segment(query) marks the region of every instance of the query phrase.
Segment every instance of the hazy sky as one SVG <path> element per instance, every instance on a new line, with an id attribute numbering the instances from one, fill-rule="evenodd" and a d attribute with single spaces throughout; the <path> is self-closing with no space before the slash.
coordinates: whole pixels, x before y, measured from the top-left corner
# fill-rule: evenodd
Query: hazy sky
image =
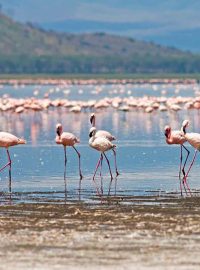
<path id="1" fill-rule="evenodd" d="M 94 21 L 100 23 L 131 23 L 131 27 L 125 28 L 121 30 L 121 34 L 143 38 L 158 36 L 163 37 L 177 31 L 195 31 L 200 28 L 200 0 L 129 0 L 0 0 L 4 10 L 5 10 L 16 19 L 22 21 L 29 21 L 41 24 L 46 23 L 59 22 L 71 19 L 71 20 L 86 21 Z"/>
<path id="2" fill-rule="evenodd" d="M 44 22 L 65 20 L 70 18 L 73 19 L 80 19 L 111 22 L 154 22 L 176 27 L 180 28 L 200 26 L 199 12 L 200 8 L 200 0 L 163 0 L 105 0 L 31 0 L 0 0 L 4 8 L 13 12 L 15 18 L 24 21 Z"/>

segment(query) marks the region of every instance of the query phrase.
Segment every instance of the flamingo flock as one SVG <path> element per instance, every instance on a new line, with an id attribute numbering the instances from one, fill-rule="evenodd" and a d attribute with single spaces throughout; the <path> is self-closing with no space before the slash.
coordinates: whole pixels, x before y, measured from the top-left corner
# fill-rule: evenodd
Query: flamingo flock
<path id="1" fill-rule="evenodd" d="M 26 78 L 22 79 L 0 79 L 0 85 L 11 85 L 16 88 L 19 86 L 30 85 L 83 85 L 94 85 L 105 84 L 109 84 L 113 85 L 118 84 L 124 85 L 129 84 L 140 84 L 138 85 L 150 84 L 154 85 L 155 84 L 168 84 L 177 85 L 181 84 L 190 85 L 196 84 L 196 80 L 194 79 L 182 79 L 170 78 L 172 79 L 167 78 L 163 79 L 160 78 L 148 79 L 105 79 L 101 78 L 97 79 L 66 79 L 46 78 L 48 79 L 40 78 L 36 78 L 32 79 L 30 78 L 24 79 Z"/>
<path id="2" fill-rule="evenodd" d="M 179 176 L 181 197 L 183 195 L 183 191 L 182 186 L 183 186 L 185 193 L 192 195 L 188 182 L 188 177 L 192 167 L 196 158 L 197 152 L 200 151 L 200 133 L 188 133 L 186 130 L 189 125 L 189 121 L 184 119 L 180 130 L 172 130 L 169 125 L 165 126 L 164 132 L 166 141 L 167 144 L 172 145 L 180 145 L 180 155 Z M 89 131 L 89 146 L 99 152 L 100 152 L 100 156 L 97 162 L 92 179 L 96 185 L 95 181 L 95 177 L 98 170 L 100 167 L 100 176 L 102 176 L 102 165 L 104 157 L 106 162 L 107 163 L 111 181 L 113 180 L 113 174 L 111 169 L 110 162 L 106 154 L 107 151 L 113 151 L 114 157 L 115 173 L 116 173 L 115 177 L 119 176 L 119 172 L 117 167 L 116 152 L 116 145 L 111 142 L 116 139 L 111 133 L 105 130 L 97 130 L 96 125 L 96 117 L 94 113 L 91 113 L 90 119 L 91 127 Z M 79 138 L 78 138 L 73 134 L 69 132 L 63 132 L 63 128 L 61 123 L 56 124 L 56 136 L 55 140 L 56 144 L 61 144 L 64 148 L 64 164 L 65 168 L 64 173 L 64 179 L 66 179 L 67 151 L 67 147 L 72 147 L 76 153 L 78 157 L 79 176 L 81 181 L 83 177 L 81 169 L 81 156 L 80 152 L 76 149 L 75 145 L 80 142 Z M 11 191 L 11 167 L 12 163 L 9 152 L 9 147 L 21 144 L 25 144 L 27 142 L 23 139 L 17 137 L 7 132 L 0 132 L 0 147 L 5 148 L 7 153 L 8 161 L 1 169 L 0 167 L 0 172 L 9 166 L 9 191 Z M 195 150 L 194 156 L 186 173 L 186 167 L 190 152 L 185 145 L 187 141 Z M 183 163 L 183 148 L 186 152 L 186 157 Z M 101 193 L 103 194 L 102 186 L 101 188 Z M 98 195 L 100 193 L 97 188 Z"/>
<path id="3" fill-rule="evenodd" d="M 43 79 L 33 80 L 29 79 L 19 80 L 0 80 L 0 89 L 5 92 L 0 99 L 0 112 L 6 112 L 8 111 L 17 114 L 26 113 L 30 111 L 45 111 L 58 108 L 62 108 L 69 112 L 78 113 L 88 111 L 96 112 L 97 111 L 108 109 L 127 112 L 128 111 L 142 111 L 149 114 L 157 112 L 175 112 L 192 109 L 199 110 L 200 108 L 200 88 L 196 80 L 166 80 L 158 80 L 154 79 L 150 80 L 71 80 L 61 80 Z M 31 92 L 32 97 L 20 98 L 11 98 L 3 89 L 5 85 L 12 85 L 14 89 L 22 88 L 26 85 L 35 85 L 32 94 Z M 146 94 L 142 97 L 137 97 L 133 95 L 135 90 L 140 88 L 144 87 Z M 188 90 L 188 88 L 192 90 L 195 96 L 184 96 L 186 97 L 179 96 L 180 91 Z M 74 88 L 69 88 L 74 85 L 80 86 L 75 90 L 78 100 L 72 100 L 67 97 L 74 92 Z M 166 85 L 169 87 L 175 87 L 174 93 L 174 97 L 167 97 Z M 83 92 L 82 86 L 87 85 L 88 100 L 81 99 Z M 51 98 L 54 94 L 60 98 Z M 160 96 L 155 93 L 160 89 Z M 107 97 L 102 97 L 103 90 Z M 113 84 L 108 88 L 104 86 L 109 84 Z M 42 89 L 41 86 L 45 86 L 46 89 Z M 153 93 L 157 95 L 155 97 Z"/>
<path id="4" fill-rule="evenodd" d="M 153 96 L 135 97 L 134 96 L 124 97 L 117 96 L 113 97 L 105 97 L 100 99 L 78 100 L 71 100 L 63 98 L 50 99 L 48 95 L 45 95 L 44 98 L 38 98 L 34 97 L 26 98 L 22 98 L 18 99 L 9 97 L 5 94 L 0 100 L 0 112 L 11 112 L 16 114 L 20 114 L 25 113 L 32 111 L 40 112 L 58 108 L 62 108 L 69 112 L 75 113 L 79 113 L 89 111 L 98 111 L 111 109 L 114 110 L 127 112 L 130 111 L 141 111 L 148 114 L 155 112 L 176 112 L 184 110 L 200 110 L 200 97 L 158 97 Z"/>
<path id="5" fill-rule="evenodd" d="M 111 177 L 111 182 L 113 178 L 110 163 L 105 153 L 105 152 L 109 150 L 113 150 L 114 155 L 115 159 L 116 178 L 119 174 L 117 167 L 116 156 L 116 151 L 113 149 L 117 146 L 111 143 L 112 140 L 115 140 L 115 137 L 111 135 L 108 131 L 101 130 L 97 131 L 95 126 L 95 114 L 91 114 L 90 120 L 92 127 L 89 132 L 89 145 L 93 148 L 101 153 L 100 158 L 97 164 L 93 177 L 93 181 L 95 182 L 95 176 L 100 164 L 101 164 L 101 168 L 100 173 L 101 174 L 102 167 L 103 157 L 106 159 Z M 81 142 L 73 133 L 67 132 L 63 132 L 63 128 L 61 123 L 56 124 L 56 136 L 55 140 L 56 144 L 61 144 L 64 148 L 64 164 L 65 168 L 64 173 L 64 179 L 66 180 L 67 151 L 66 150 L 67 147 L 72 147 L 75 151 L 78 157 L 79 165 L 79 171 L 80 181 L 83 177 L 81 170 L 81 155 L 74 145 Z M 20 144 L 25 144 L 26 142 L 25 140 L 17 137 L 7 132 L 0 132 L 0 147 L 4 147 L 6 149 L 8 158 L 8 163 L 1 168 L 0 172 L 9 166 L 9 190 L 11 193 L 11 166 L 12 162 L 10 156 L 8 148 Z"/>

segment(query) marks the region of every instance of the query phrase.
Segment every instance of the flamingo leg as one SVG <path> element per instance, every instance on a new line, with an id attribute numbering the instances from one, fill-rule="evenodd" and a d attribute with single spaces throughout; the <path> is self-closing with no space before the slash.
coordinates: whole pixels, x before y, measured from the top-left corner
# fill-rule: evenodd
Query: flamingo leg
<path id="1" fill-rule="evenodd" d="M 12 164 L 10 156 L 8 149 L 7 148 L 7 152 L 9 163 L 8 161 L 9 167 L 9 192 L 11 192 L 11 166 Z"/>
<path id="2" fill-rule="evenodd" d="M 66 169 L 67 159 L 66 150 L 66 146 L 64 146 L 64 165 Z"/>
<path id="3" fill-rule="evenodd" d="M 103 160 L 103 156 L 101 153 L 100 167 L 100 171 L 101 185 L 101 191 L 103 195 L 103 187 L 102 174 L 102 164 Z"/>
<path id="4" fill-rule="evenodd" d="M 187 155 L 183 166 L 182 171 L 182 172 L 185 177 L 185 168 L 189 155 L 190 155 L 190 151 L 183 145 L 182 145 L 185 150 L 187 151 Z"/>
<path id="5" fill-rule="evenodd" d="M 65 200 L 67 196 L 67 188 L 66 175 L 66 171 L 67 159 L 66 150 L 66 146 L 64 146 L 64 176 L 65 190 Z"/>
<path id="6" fill-rule="evenodd" d="M 81 200 L 81 192 L 82 184 L 81 186 L 82 182 L 80 178 L 79 183 L 79 187 L 78 191 L 79 201 Z"/>
<path id="7" fill-rule="evenodd" d="M 80 158 L 81 156 L 77 149 L 73 146 L 72 145 L 73 148 L 76 152 L 78 156 L 79 162 L 79 170 L 80 180 L 82 180 L 83 176 L 81 172 L 81 163 Z"/>
<path id="8" fill-rule="evenodd" d="M 102 153 L 97 163 L 93 177 L 93 181 L 95 178 L 95 176 L 100 165 L 101 160 L 102 156 Z"/>
<path id="9" fill-rule="evenodd" d="M 101 154 L 100 168 L 100 177 L 102 177 L 102 167 L 103 159 L 103 155 Z"/>
<path id="10" fill-rule="evenodd" d="M 197 153 L 197 149 L 195 149 L 195 151 L 193 159 L 186 174 L 183 179 L 185 179 L 182 181 L 184 181 L 190 193 L 190 196 L 191 194 L 192 196 L 191 191 L 187 183 L 187 178 L 192 167 L 194 163 Z"/>
<path id="11" fill-rule="evenodd" d="M 117 189 L 117 177 L 115 180 L 115 195 L 116 197 Z"/>
<path id="12" fill-rule="evenodd" d="M 119 174 L 117 167 L 116 154 L 116 153 L 115 149 L 112 149 L 112 150 L 114 154 L 115 167 L 116 171 L 116 176 L 120 175 Z"/>
<path id="13" fill-rule="evenodd" d="M 183 145 L 182 145 L 185 150 L 187 151 L 187 155 L 182 169 L 182 172 L 185 178 L 185 168 L 188 158 L 190 154 L 190 151 Z M 187 192 L 185 186 L 185 182 L 183 181 L 182 180 L 184 188 L 184 189 L 187 195 Z M 188 183 L 186 183 L 187 187 L 188 185 Z"/>
<path id="14" fill-rule="evenodd" d="M 105 157 L 108 165 L 111 178 L 111 182 L 113 178 L 111 170 L 110 163 L 106 155 L 105 154 L 104 152 L 103 154 Z"/>
<path id="15" fill-rule="evenodd" d="M 0 169 L 0 172 L 5 169 L 5 168 L 9 166 L 10 168 L 11 166 L 11 161 L 8 149 L 7 149 L 8 163 Z"/>
<path id="16" fill-rule="evenodd" d="M 180 186 L 181 196 L 183 196 L 182 189 L 182 182 L 181 184 L 182 181 L 181 176 L 182 162 L 182 144 L 180 148 L 181 149 L 180 156 L 180 163 L 179 172 L 179 176 Z M 185 189 L 185 186 L 184 187 Z"/>
<path id="17" fill-rule="evenodd" d="M 9 192 L 11 192 L 11 164 L 12 164 L 10 156 L 8 149 L 6 149 L 8 158 L 8 163 L 0 169 L 0 172 L 5 169 L 5 168 L 9 166 Z"/>
<path id="18" fill-rule="evenodd" d="M 7 163 L 7 164 L 0 169 L 0 172 L 3 171 L 6 167 L 10 166 L 10 162 Z"/>
<path id="19" fill-rule="evenodd" d="M 101 159 L 102 158 L 101 155 L 97 163 L 93 177 L 93 181 L 95 185 L 98 195 L 100 195 L 97 185 L 95 180 L 95 176 L 100 165 Z"/>
<path id="20" fill-rule="evenodd" d="M 114 186 L 115 184 L 114 189 L 114 194 L 116 197 L 117 189 L 117 177 L 115 177 L 115 182 Z M 111 179 L 109 187 L 108 196 L 110 195 L 111 188 L 112 184 L 112 180 Z"/>
<path id="21" fill-rule="evenodd" d="M 179 177 L 180 183 L 181 197 L 182 195 L 182 183 L 186 194 L 187 194 L 187 191 L 185 186 L 185 182 L 183 180 L 182 182 L 181 176 L 182 162 L 183 157 L 182 159 L 183 155 L 182 154 L 182 146 L 184 145 L 181 145 L 181 151 L 180 158 L 180 162 Z M 185 172 L 183 168 L 183 173 L 185 177 Z M 185 163 L 184 161 L 184 166 L 185 166 L 187 159 L 187 157 Z"/>
<path id="22" fill-rule="evenodd" d="M 112 179 L 111 179 L 109 184 L 108 195 L 109 196 L 110 196 L 112 184 Z"/>

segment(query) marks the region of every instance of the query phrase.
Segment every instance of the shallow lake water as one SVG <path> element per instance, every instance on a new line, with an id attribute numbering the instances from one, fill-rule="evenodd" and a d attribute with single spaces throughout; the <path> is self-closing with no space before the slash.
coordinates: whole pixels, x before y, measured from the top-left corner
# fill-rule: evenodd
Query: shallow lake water
<path id="1" fill-rule="evenodd" d="M 77 114 L 68 112 L 65 108 L 52 108 L 47 111 L 39 112 L 26 112 L 19 115 L 5 111 L 0 114 L 1 130 L 10 132 L 20 137 L 24 137 L 28 141 L 25 146 L 18 146 L 10 148 L 11 157 L 13 162 L 12 169 L 12 202 L 33 202 L 37 201 L 63 202 L 67 200 L 80 200 L 94 203 L 96 196 L 96 190 L 92 178 L 99 153 L 88 146 L 88 132 L 90 128 L 89 118 L 92 111 L 82 112 Z M 110 196 L 121 196 L 125 198 L 129 196 L 148 196 L 152 195 L 161 196 L 180 196 L 178 175 L 179 165 L 180 147 L 165 145 L 164 126 L 169 123 L 173 129 L 179 129 L 184 119 L 189 119 L 191 123 L 189 130 L 199 132 L 200 128 L 199 112 L 195 110 L 172 112 L 163 112 L 155 111 L 150 114 L 139 111 L 133 111 L 125 112 L 108 109 L 96 112 L 96 125 L 98 129 L 104 129 L 110 131 L 116 138 L 118 167 L 120 175 L 110 183 L 107 164 L 103 161 L 103 187 L 105 196 L 110 192 Z M 54 86 L 29 86 L 19 87 L 5 86 L 0 89 L 1 96 L 7 94 L 12 97 L 42 97 L 48 92 L 51 98 L 63 97 L 76 100 L 77 99 L 85 100 L 93 98 L 97 99 L 107 96 L 142 96 L 146 95 L 159 96 L 173 96 L 177 93 L 182 96 L 196 96 L 198 87 L 189 85 L 150 85 L 104 85 L 96 86 L 88 85 L 82 86 L 78 85 L 58 87 Z M 63 146 L 55 144 L 55 127 L 58 122 L 62 122 L 64 130 L 74 133 L 81 141 L 77 148 L 81 154 L 81 163 L 83 178 L 80 186 L 78 171 L 78 160 L 75 151 L 71 148 L 67 148 L 67 185 L 66 190 L 63 177 L 64 169 L 64 155 Z M 197 195 L 200 187 L 199 176 L 199 156 L 196 161 L 189 178 L 189 183 L 192 190 Z M 4 205 L 8 200 L 8 170 L 6 169 L 0 174 L 0 187 L 2 194 L 0 201 Z M 0 163 L 3 167 L 6 162 L 7 158 L 5 149 L 0 148 Z M 114 174 L 113 153 L 108 153 L 112 168 Z M 93 93 L 93 89 L 97 87 L 101 89 L 98 95 Z M 100 187 L 100 177 L 97 173 L 96 182 Z M 193 155 L 194 150 L 188 146 L 191 153 L 190 161 Z"/>
<path id="2" fill-rule="evenodd" d="M 185 195 L 181 197 L 178 178 L 180 147 L 166 145 L 163 127 L 169 123 L 173 129 L 180 129 L 183 119 L 189 119 L 191 123 L 188 131 L 200 132 L 200 114 L 198 110 L 186 110 L 161 112 L 156 110 L 149 114 L 139 110 L 133 110 L 126 112 L 110 109 L 96 110 L 96 128 L 108 130 L 116 137 L 118 170 L 121 174 L 111 182 L 106 162 L 103 162 L 103 196 L 98 196 L 92 178 L 96 164 L 100 154 L 88 145 L 90 124 L 89 120 L 92 110 L 79 113 L 71 113 L 65 108 L 50 108 L 46 111 L 39 112 L 29 111 L 18 114 L 11 112 L 0 112 L 1 130 L 10 132 L 27 140 L 27 144 L 10 148 L 12 163 L 12 192 L 8 193 L 8 170 L 6 169 L 0 173 L 0 256 L 2 269 L 14 270 L 19 269 L 82 269 L 86 270 L 95 269 L 131 269 L 158 270 L 162 269 L 177 270 L 199 269 L 200 265 L 199 255 L 200 249 L 200 214 L 199 193 L 200 189 L 199 168 L 200 157 L 198 156 L 188 179 L 193 196 Z M 77 100 L 99 99 L 106 96 L 142 96 L 146 95 L 159 96 L 199 96 L 199 85 L 147 85 L 93 85 L 51 86 L 29 86 L 17 87 L 7 85 L 0 88 L 0 96 L 42 98 L 47 92 L 50 99 L 65 98 Z M 82 141 L 76 146 L 81 155 L 81 165 L 84 178 L 80 181 L 78 173 L 78 157 L 72 148 L 67 148 L 67 156 L 66 183 L 64 179 L 64 155 L 63 146 L 55 144 L 56 128 L 58 121 L 63 124 L 64 131 L 72 132 Z M 0 147 L 0 167 L 7 162 L 6 151 Z M 114 168 L 113 153 L 106 153 L 110 160 L 114 176 Z M 96 178 L 96 184 L 100 187 L 101 181 L 99 171 Z M 191 161 L 194 150 L 186 144 L 191 153 L 188 161 Z"/>
<path id="3" fill-rule="evenodd" d="M 146 83 L 142 84 L 95 84 L 87 84 L 83 85 L 77 84 L 66 84 L 64 82 L 57 86 L 55 85 L 3 85 L 0 89 L 0 95 L 6 94 L 5 93 L 14 98 L 21 98 L 32 97 L 43 98 L 44 94 L 48 94 L 49 98 L 66 98 L 70 100 L 77 100 L 100 99 L 105 97 L 113 97 L 117 96 L 124 97 L 135 96 L 133 97 L 152 96 L 157 96 L 155 97 L 164 96 L 168 97 L 173 96 L 183 96 L 183 97 L 199 95 L 199 84 L 172 84 L 168 83 L 150 84 Z"/>

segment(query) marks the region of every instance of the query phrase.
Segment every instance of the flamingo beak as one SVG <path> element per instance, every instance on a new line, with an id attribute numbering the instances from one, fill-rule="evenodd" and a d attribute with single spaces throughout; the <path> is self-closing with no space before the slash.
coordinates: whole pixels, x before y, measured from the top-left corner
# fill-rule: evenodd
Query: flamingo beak
<path id="1" fill-rule="evenodd" d="M 60 136 L 60 129 L 58 127 L 56 131 L 58 136 Z"/>
<path id="2" fill-rule="evenodd" d="M 165 137 L 168 138 L 169 132 L 168 128 L 167 130 L 166 128 L 164 135 L 165 133 Z"/>
<path id="3" fill-rule="evenodd" d="M 92 123 L 93 125 L 94 116 L 93 114 L 90 118 L 91 125 Z"/>

